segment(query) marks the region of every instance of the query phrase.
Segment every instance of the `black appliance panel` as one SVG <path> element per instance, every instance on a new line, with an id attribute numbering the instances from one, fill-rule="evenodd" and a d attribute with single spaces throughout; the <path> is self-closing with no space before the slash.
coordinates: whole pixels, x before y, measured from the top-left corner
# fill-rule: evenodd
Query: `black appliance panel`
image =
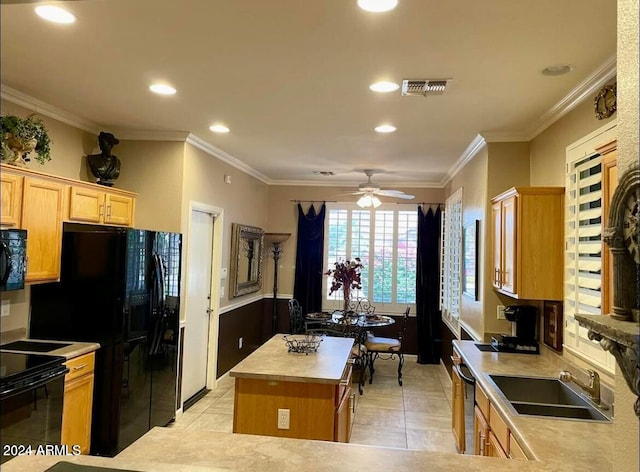
<path id="1" fill-rule="evenodd" d="M 0 230 L 0 289 L 5 291 L 24 289 L 26 267 L 26 254 L 27 230 L 9 229 L 5 230 Z"/>
<path id="2" fill-rule="evenodd" d="M 61 441 L 62 412 L 64 392 L 64 377 L 68 370 L 63 364 L 64 358 L 29 354 L 0 352 L 0 370 L 2 374 L 0 381 L 0 450 L 4 453 L 0 454 L 0 463 L 4 463 L 16 455 L 30 451 L 36 452 L 37 448 L 49 444 L 59 445 Z"/>

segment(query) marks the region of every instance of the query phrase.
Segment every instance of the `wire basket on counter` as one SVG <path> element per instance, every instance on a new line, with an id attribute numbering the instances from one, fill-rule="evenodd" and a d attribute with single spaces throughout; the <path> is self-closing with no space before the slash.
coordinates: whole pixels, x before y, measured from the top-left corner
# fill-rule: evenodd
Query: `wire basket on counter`
<path id="1" fill-rule="evenodd" d="M 288 352 L 301 353 L 308 354 L 317 352 L 319 346 L 322 341 L 322 337 L 317 335 L 306 334 L 304 335 L 286 335 L 282 337 L 288 348 Z"/>

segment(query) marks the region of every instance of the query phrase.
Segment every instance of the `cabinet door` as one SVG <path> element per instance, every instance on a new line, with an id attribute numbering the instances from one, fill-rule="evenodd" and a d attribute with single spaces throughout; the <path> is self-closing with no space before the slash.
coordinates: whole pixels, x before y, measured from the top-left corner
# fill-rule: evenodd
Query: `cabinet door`
<path id="1" fill-rule="evenodd" d="M 489 452 L 488 447 L 488 442 L 489 426 L 482 412 L 477 405 L 474 409 L 474 455 L 487 456 Z"/>
<path id="2" fill-rule="evenodd" d="M 90 445 L 94 375 L 92 373 L 69 381 L 65 381 L 61 443 L 70 446 L 80 446 L 80 452 L 83 454 L 89 454 Z"/>
<path id="3" fill-rule="evenodd" d="M 59 279 L 60 271 L 62 236 L 62 223 L 65 185 L 52 181 L 25 176 L 24 183 L 22 214 L 22 228 L 27 230 L 27 265 L 26 282 L 38 282 L 55 281 Z"/>
<path id="4" fill-rule="evenodd" d="M 1 199 L 0 220 L 0 227 L 20 228 L 21 220 L 21 207 L 22 199 L 23 177 L 4 172 L 0 173 L 0 181 L 1 185 L 0 192 Z"/>
<path id="5" fill-rule="evenodd" d="M 351 388 L 349 387 L 345 391 L 339 406 L 336 411 L 334 426 L 334 441 L 348 443 L 350 438 L 351 414 Z"/>
<path id="6" fill-rule="evenodd" d="M 464 386 L 460 377 L 455 368 L 452 368 L 452 429 L 456 442 L 456 446 L 459 453 L 465 453 L 465 413 L 464 409 L 465 405 L 464 392 Z"/>
<path id="7" fill-rule="evenodd" d="M 101 223 L 103 218 L 104 210 L 104 193 L 94 189 L 72 186 L 70 189 L 69 214 L 69 220 L 74 221 L 96 223 Z"/>
<path id="8" fill-rule="evenodd" d="M 492 259 L 493 263 L 492 274 L 492 283 L 494 287 L 501 288 L 502 255 L 502 206 L 501 202 L 492 203 L 491 223 L 492 231 L 492 253 L 493 255 Z"/>
<path id="9" fill-rule="evenodd" d="M 130 197 L 114 194 L 106 193 L 105 202 L 106 211 L 105 212 L 104 223 L 109 224 L 127 226 L 133 226 L 134 203 L 134 199 Z"/>
<path id="10" fill-rule="evenodd" d="M 512 434 L 509 439 L 509 458 L 517 460 L 528 460 L 528 459 L 524 451 Z"/>
<path id="11" fill-rule="evenodd" d="M 502 201 L 502 257 L 501 286 L 503 290 L 514 293 L 516 288 L 516 274 L 517 228 L 516 224 L 517 212 L 516 207 L 517 201 L 517 197 L 513 196 Z"/>

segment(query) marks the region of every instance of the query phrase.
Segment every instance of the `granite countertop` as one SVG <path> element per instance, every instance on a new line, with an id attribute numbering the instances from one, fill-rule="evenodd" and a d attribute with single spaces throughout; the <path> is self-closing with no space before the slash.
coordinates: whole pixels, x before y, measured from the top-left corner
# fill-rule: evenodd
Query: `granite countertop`
<path id="1" fill-rule="evenodd" d="M 552 355 L 533 355 L 514 353 L 481 352 L 472 341 L 454 341 L 454 345 L 460 353 L 463 360 L 489 397 L 530 459 L 535 459 L 546 465 L 552 466 L 552 470 L 565 470 L 569 463 L 583 470 L 611 471 L 613 463 L 613 440 L 614 424 L 598 422 L 519 415 L 513 411 L 508 403 L 488 379 L 488 374 L 500 374 L 539 377 L 550 377 L 557 378 L 560 371 L 567 368 L 567 363 L 558 356 Z"/>
<path id="2" fill-rule="evenodd" d="M 307 382 L 336 384 L 340 383 L 345 366 L 349 358 L 354 340 L 350 338 L 324 337 L 316 353 L 303 354 L 289 353 L 282 334 L 277 334 L 269 340 L 228 372 L 231 377 L 298 382 Z"/>
<path id="3" fill-rule="evenodd" d="M 412 472 L 422 470 L 433 472 L 468 471 L 489 472 L 582 471 L 599 469 L 573 466 L 571 462 L 555 467 L 532 461 L 521 461 L 466 455 L 376 447 L 331 442 L 188 430 L 156 427 L 131 445 L 114 458 L 85 456 L 69 457 L 39 456 L 23 456 L 15 458 L 3 465 L 2 472 L 40 472 L 62 460 L 79 464 L 142 471 L 167 472 L 171 471 L 200 472 L 206 471 L 281 472 L 321 471 L 331 472 L 355 467 L 366 471 L 391 470 L 398 472 Z"/>

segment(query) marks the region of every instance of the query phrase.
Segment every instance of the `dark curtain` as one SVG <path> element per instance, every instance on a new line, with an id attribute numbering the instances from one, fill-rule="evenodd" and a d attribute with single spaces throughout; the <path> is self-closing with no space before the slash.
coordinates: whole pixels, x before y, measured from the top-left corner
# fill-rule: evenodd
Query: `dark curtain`
<path id="1" fill-rule="evenodd" d="M 300 303 L 303 314 L 314 312 L 320 312 L 322 308 L 323 253 L 324 247 L 324 225 L 326 205 L 323 203 L 320 210 L 317 214 L 312 203 L 306 216 L 301 206 L 298 204 L 297 246 L 294 287 L 294 297 Z"/>
<path id="2" fill-rule="evenodd" d="M 439 364 L 441 355 L 441 313 L 439 309 L 440 276 L 439 269 L 439 259 L 441 216 L 441 210 L 429 208 L 425 215 L 423 208 L 419 205 L 418 212 L 417 271 L 416 276 L 416 300 L 418 363 L 425 364 Z"/>

